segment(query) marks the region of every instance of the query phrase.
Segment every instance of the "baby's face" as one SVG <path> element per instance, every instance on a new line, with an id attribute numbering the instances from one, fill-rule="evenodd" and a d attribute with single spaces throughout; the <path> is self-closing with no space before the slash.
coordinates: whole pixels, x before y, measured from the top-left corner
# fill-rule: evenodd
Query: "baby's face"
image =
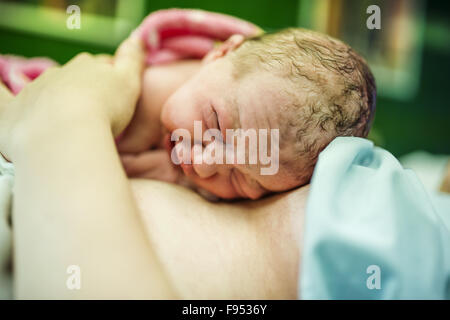
<path id="1" fill-rule="evenodd" d="M 254 129 L 258 133 L 260 129 L 267 129 L 268 140 L 272 129 L 279 129 L 280 117 L 280 105 L 286 105 L 281 81 L 270 74 L 265 72 L 255 72 L 239 80 L 234 80 L 232 73 L 233 67 L 229 59 L 223 58 L 206 65 L 191 79 L 187 82 L 168 99 L 162 110 L 162 122 L 171 134 L 178 129 L 184 129 L 188 131 L 192 139 L 189 144 L 177 142 L 178 146 L 183 148 L 183 155 L 191 145 L 191 164 L 182 163 L 181 167 L 185 175 L 195 184 L 223 199 L 244 198 L 257 199 L 268 193 L 284 191 L 297 187 L 299 183 L 281 164 L 289 160 L 293 148 L 285 147 L 279 151 L 279 161 L 272 156 L 272 161 L 277 161 L 277 170 L 271 174 L 263 175 L 261 169 L 275 164 L 262 165 L 260 155 L 255 163 L 250 161 L 248 155 L 253 152 L 258 153 L 258 149 L 246 149 L 245 165 L 223 160 L 222 164 L 212 161 L 204 161 L 216 153 L 207 150 L 207 146 L 212 142 L 194 141 L 197 137 L 194 131 L 195 123 L 202 128 L 203 133 L 209 129 L 219 129 L 224 141 L 222 145 L 226 149 L 227 129 Z M 196 164 L 195 158 L 199 156 L 198 149 L 194 150 L 196 142 L 205 148 L 201 149 L 203 159 L 202 163 Z M 267 156 L 271 158 L 271 141 L 269 141 Z M 168 135 L 167 145 L 175 146 Z"/>

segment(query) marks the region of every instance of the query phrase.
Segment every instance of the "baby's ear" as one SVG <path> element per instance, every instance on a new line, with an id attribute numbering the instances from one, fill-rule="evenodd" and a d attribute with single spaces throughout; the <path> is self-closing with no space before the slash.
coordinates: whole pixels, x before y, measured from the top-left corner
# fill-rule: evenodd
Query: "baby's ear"
<path id="1" fill-rule="evenodd" d="M 220 45 L 216 48 L 215 48 L 206 55 L 203 59 L 203 63 L 206 64 L 216 60 L 217 59 L 223 57 L 229 53 L 230 52 L 237 49 L 245 40 L 245 36 L 238 34 L 234 34 L 236 35 L 233 35 Z"/>

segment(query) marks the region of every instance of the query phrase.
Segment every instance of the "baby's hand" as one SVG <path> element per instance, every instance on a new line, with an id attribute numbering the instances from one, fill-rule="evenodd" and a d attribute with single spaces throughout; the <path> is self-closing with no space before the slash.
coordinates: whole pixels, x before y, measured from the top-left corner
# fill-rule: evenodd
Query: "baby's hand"
<path id="1" fill-rule="evenodd" d="M 182 174 L 179 168 L 176 168 L 172 163 L 168 153 L 164 150 L 154 150 L 145 152 L 137 154 L 121 154 L 121 160 L 124 168 L 128 176 L 134 178 L 140 178 L 151 179 L 174 183 L 177 183 Z"/>

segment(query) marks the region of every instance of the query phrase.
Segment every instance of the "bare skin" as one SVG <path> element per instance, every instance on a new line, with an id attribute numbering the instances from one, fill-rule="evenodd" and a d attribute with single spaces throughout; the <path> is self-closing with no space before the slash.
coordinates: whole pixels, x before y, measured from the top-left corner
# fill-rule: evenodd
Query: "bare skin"
<path id="1" fill-rule="evenodd" d="M 127 129 L 124 136 L 118 145 L 119 149 L 122 153 L 134 153 L 152 148 L 160 145 L 164 129 L 161 122 L 161 112 L 164 105 L 167 100 L 175 91 L 200 70 L 202 63 L 200 60 L 186 60 L 165 65 L 153 66 L 145 69 L 142 82 L 143 86 L 141 96 L 130 126 Z"/>
<path id="2" fill-rule="evenodd" d="M 166 151 L 153 150 L 136 154 L 122 154 L 122 161 L 129 175 L 146 178 L 141 180 L 132 179 L 132 186 L 147 232 L 164 267 L 170 280 L 180 297 L 186 298 L 285 299 L 297 299 L 297 279 L 300 256 L 304 210 L 309 187 L 306 186 L 293 191 L 254 201 L 227 203 L 212 203 L 205 200 L 190 190 L 174 185 L 148 180 L 155 179 L 172 182 L 176 177 Z M 154 66 L 144 71 L 143 84 L 144 88 L 140 100 L 140 104 L 133 119 L 134 124 L 118 148 L 123 151 L 141 150 L 159 144 L 163 130 L 158 117 L 165 102 L 181 86 L 199 71 L 202 66 L 200 61 L 185 61 L 163 66 Z M 140 139 L 126 139 L 131 136 L 140 136 Z M 143 125 L 135 124 L 142 121 Z"/>
<path id="3" fill-rule="evenodd" d="M 167 184 L 147 179 L 156 179 L 170 182 L 174 178 L 173 169 L 165 151 L 154 150 L 135 154 L 122 154 L 121 158 L 129 175 L 146 179 L 132 179 L 132 190 L 135 195 L 146 230 L 165 269 L 170 280 L 180 297 L 191 299 L 197 298 L 234 299 L 297 299 L 297 281 L 305 207 L 309 186 L 263 199 L 230 203 L 210 203 L 191 190 L 171 184 Z M 142 139 L 127 139 L 119 146 L 119 150 L 140 150 L 159 143 L 163 129 L 160 121 L 154 121 L 169 97 L 181 86 L 199 71 L 202 65 L 200 61 L 186 61 L 164 66 L 155 66 L 144 71 L 143 84 L 144 88 L 138 108 L 133 120 L 132 130 L 147 129 L 140 132 L 127 132 L 128 137 L 141 135 Z M 143 121 L 143 127 L 135 124 L 139 121 Z M 145 119 L 152 120 L 152 126 Z"/>
<path id="4" fill-rule="evenodd" d="M 145 72 L 143 84 L 143 93 L 134 118 L 118 144 L 125 169 L 129 176 L 156 179 L 164 181 L 180 183 L 177 177 L 220 198 L 227 199 L 258 199 L 268 194 L 290 190 L 307 182 L 295 177 L 286 165 L 281 165 L 276 173 L 269 175 L 261 175 L 261 168 L 265 166 L 259 160 L 256 164 L 222 163 L 195 163 L 195 142 L 186 148 L 192 148 L 192 158 L 190 163 L 182 163 L 180 167 L 175 168 L 168 154 L 155 152 L 149 148 L 161 147 L 161 140 L 166 141 L 166 145 L 170 144 L 168 134 L 162 140 L 161 127 L 169 134 L 181 128 L 194 137 L 194 122 L 201 122 L 203 132 L 209 129 L 220 131 L 225 141 L 227 129 L 282 130 L 282 106 L 288 104 L 290 98 L 285 92 L 286 80 L 263 69 L 250 73 L 238 80 L 234 75 L 235 68 L 229 54 L 245 40 L 241 37 L 232 37 L 220 47 L 207 56 L 202 63 L 189 62 L 150 68 Z M 297 158 L 291 147 L 285 147 L 280 150 L 280 164 L 295 161 L 300 165 L 302 160 Z M 208 146 L 223 149 L 229 142 L 219 142 Z M 203 158 L 208 157 L 208 153 L 204 147 Z M 284 146 L 291 145 L 284 140 Z M 178 140 L 178 146 L 182 146 Z"/>
<path id="5" fill-rule="evenodd" d="M 297 283 L 303 233 L 303 223 L 309 186 L 260 200 L 234 203 L 210 203 L 191 190 L 176 185 L 148 180 L 132 180 L 132 187 L 147 233 L 159 260 L 178 296 L 184 299 L 297 299 Z"/>
<path id="6" fill-rule="evenodd" d="M 167 132 L 160 119 L 163 106 L 169 97 L 181 86 L 189 79 L 200 70 L 202 63 L 198 60 L 193 60 L 189 61 L 181 61 L 167 65 L 153 66 L 145 70 L 143 76 L 143 88 L 140 99 L 131 123 L 118 143 L 118 149 L 121 155 L 122 163 L 126 172 L 129 177 L 144 179 L 152 179 L 169 182 L 178 183 L 183 175 L 181 169 L 176 167 L 172 164 L 167 152 L 164 148 L 162 141 L 164 136 Z"/>
<path id="7" fill-rule="evenodd" d="M 13 214 L 14 236 L 14 281 L 16 298 L 103 299 L 112 298 L 133 299 L 168 298 L 296 298 L 298 268 L 299 264 L 304 208 L 308 187 L 253 202 L 211 204 L 186 188 L 152 181 L 127 180 L 121 167 L 112 136 L 121 131 L 129 120 L 140 90 L 139 75 L 142 69 L 143 53 L 134 41 L 128 41 L 119 49 L 113 66 L 87 55 L 80 55 L 65 66 L 48 71 L 14 98 L 0 87 L 0 150 L 16 167 Z M 82 271 L 82 290 L 66 290 L 67 266 L 78 264 Z"/>

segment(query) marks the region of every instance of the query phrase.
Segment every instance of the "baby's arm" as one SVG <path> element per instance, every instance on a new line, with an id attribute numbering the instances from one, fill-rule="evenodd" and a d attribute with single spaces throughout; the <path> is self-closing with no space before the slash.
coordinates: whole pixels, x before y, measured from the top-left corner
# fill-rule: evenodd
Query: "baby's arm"
<path id="1" fill-rule="evenodd" d="M 141 153 L 159 145 L 162 139 L 162 128 L 160 120 L 160 116 L 163 105 L 170 96 L 176 90 L 195 73 L 198 71 L 201 63 L 198 59 L 189 61 L 183 61 L 165 65 L 149 67 L 144 73 L 142 89 L 142 93 L 135 113 L 133 119 L 121 138 L 118 142 L 118 148 L 120 153 Z"/>

